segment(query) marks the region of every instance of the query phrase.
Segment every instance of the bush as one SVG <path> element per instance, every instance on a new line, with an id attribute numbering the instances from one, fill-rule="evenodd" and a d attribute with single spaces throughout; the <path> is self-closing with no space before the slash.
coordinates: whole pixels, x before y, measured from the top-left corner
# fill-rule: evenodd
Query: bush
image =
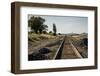
<path id="1" fill-rule="evenodd" d="M 87 47 L 88 45 L 88 40 L 89 39 L 85 38 L 84 37 L 83 42 Z"/>

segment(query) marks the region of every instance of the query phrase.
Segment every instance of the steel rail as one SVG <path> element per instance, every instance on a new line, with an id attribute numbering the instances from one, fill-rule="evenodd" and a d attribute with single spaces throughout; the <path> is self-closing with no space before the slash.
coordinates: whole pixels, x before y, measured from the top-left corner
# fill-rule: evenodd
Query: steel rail
<path id="1" fill-rule="evenodd" d="M 55 60 L 56 59 L 60 59 L 61 57 L 61 55 L 62 53 L 65 40 L 65 37 L 67 36 L 65 36 L 58 49 L 57 50 L 57 51 L 53 58 Z"/>

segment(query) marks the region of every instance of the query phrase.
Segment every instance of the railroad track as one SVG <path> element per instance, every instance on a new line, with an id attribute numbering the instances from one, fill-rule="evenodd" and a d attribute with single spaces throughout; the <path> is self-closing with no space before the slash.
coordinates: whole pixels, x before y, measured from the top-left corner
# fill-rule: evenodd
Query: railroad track
<path id="1" fill-rule="evenodd" d="M 54 56 L 53 59 L 72 59 L 83 58 L 80 53 L 79 53 L 77 48 L 73 45 L 72 41 L 66 36 L 65 35 L 58 49 L 57 50 L 57 51 Z"/>

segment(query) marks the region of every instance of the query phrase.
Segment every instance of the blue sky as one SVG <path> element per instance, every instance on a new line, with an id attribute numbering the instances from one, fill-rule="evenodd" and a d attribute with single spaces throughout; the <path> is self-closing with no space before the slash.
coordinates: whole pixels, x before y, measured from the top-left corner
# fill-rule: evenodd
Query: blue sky
<path id="1" fill-rule="evenodd" d="M 88 31 L 88 18 L 86 17 L 82 17 L 68 16 L 39 16 L 45 19 L 46 20 L 44 24 L 48 25 L 48 31 L 52 31 L 53 25 L 54 22 L 57 28 L 57 33 L 64 33 L 62 34 L 73 33 L 71 32 L 76 33 L 83 33 L 83 32 L 87 33 Z"/>

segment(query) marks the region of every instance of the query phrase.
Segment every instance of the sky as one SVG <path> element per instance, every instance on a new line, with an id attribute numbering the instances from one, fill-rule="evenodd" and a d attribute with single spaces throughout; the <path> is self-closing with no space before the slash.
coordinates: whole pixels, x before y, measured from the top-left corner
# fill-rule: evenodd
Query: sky
<path id="1" fill-rule="evenodd" d="M 51 31 L 52 31 L 53 27 L 53 22 L 55 24 L 57 29 L 57 33 L 61 33 L 65 34 L 70 33 L 80 33 L 78 34 L 83 33 L 87 33 L 88 31 L 88 17 L 82 17 L 68 16 L 41 16 L 43 15 L 39 16 L 43 18 L 46 20 L 44 23 L 45 24 L 48 26 L 48 32 Z"/>

